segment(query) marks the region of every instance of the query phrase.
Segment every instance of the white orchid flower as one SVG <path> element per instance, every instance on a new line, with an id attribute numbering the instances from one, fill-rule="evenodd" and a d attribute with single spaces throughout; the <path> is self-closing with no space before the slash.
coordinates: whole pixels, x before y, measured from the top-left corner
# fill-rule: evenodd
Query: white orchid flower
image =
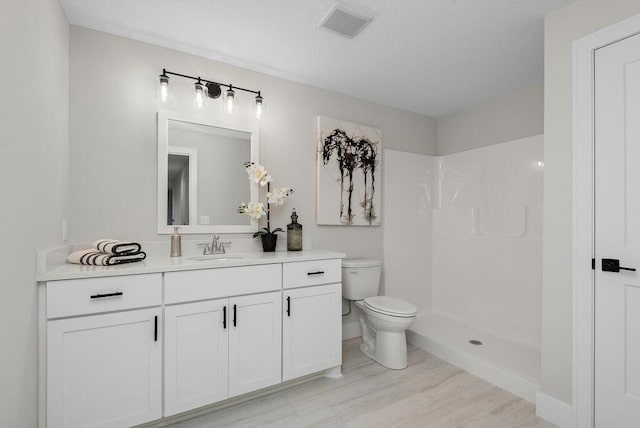
<path id="1" fill-rule="evenodd" d="M 272 180 L 270 175 L 267 172 L 264 166 L 255 163 L 246 164 L 246 170 L 249 177 L 251 179 L 256 183 L 260 183 L 260 185 L 264 186 Z"/>
<path id="2" fill-rule="evenodd" d="M 260 180 L 259 184 L 264 187 L 264 186 L 273 181 L 272 176 L 268 174 L 267 174 Z"/>
<path id="3" fill-rule="evenodd" d="M 267 215 L 266 214 L 263 203 L 257 202 L 250 202 L 247 204 L 244 203 L 239 207 L 238 212 L 245 214 L 251 217 L 256 219 L 260 219 L 263 215 Z"/>
<path id="4" fill-rule="evenodd" d="M 275 187 L 272 192 L 267 192 L 266 196 L 269 204 L 272 204 L 276 206 L 284 205 L 285 200 L 293 191 L 292 189 L 284 187 L 279 187 L 281 188 Z"/>

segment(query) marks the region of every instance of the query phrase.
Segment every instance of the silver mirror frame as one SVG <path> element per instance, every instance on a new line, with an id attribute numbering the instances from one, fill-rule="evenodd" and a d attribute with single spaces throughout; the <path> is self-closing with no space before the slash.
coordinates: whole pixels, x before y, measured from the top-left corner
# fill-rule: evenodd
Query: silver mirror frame
<path id="1" fill-rule="evenodd" d="M 165 224 L 167 217 L 167 203 L 168 173 L 169 137 L 169 120 L 172 120 L 220 128 L 225 128 L 225 126 L 213 121 L 208 121 L 199 117 L 197 118 L 160 109 L 157 122 L 158 128 L 157 140 L 158 144 L 158 159 L 157 230 L 157 234 L 172 234 L 174 226 Z M 246 225 L 180 225 L 180 234 L 242 233 L 255 233 L 258 229 L 258 221 L 252 218 L 250 224 Z M 251 134 L 251 161 L 259 164 L 259 151 L 258 132 L 257 128 L 251 129 L 232 127 L 226 127 L 226 129 L 231 129 Z M 259 194 L 259 185 L 247 179 L 250 190 L 250 200 L 257 201 Z"/>

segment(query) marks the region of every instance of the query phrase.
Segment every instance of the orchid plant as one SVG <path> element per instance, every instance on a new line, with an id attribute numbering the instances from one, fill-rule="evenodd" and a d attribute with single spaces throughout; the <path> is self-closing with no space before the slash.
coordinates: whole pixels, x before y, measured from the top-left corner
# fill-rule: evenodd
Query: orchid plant
<path id="1" fill-rule="evenodd" d="M 245 162 L 245 166 L 249 179 L 257 183 L 262 187 L 267 186 L 266 196 L 267 200 L 266 209 L 262 202 L 256 202 L 242 203 L 238 209 L 239 213 L 247 215 L 257 220 L 266 215 L 267 221 L 267 226 L 258 230 L 253 236 L 255 237 L 268 234 L 269 235 L 284 231 L 282 228 L 277 228 L 272 231 L 270 224 L 270 215 L 271 205 L 278 206 L 283 205 L 287 197 L 294 193 L 293 189 L 285 187 L 275 187 L 271 190 L 272 176 L 266 171 L 265 167 L 254 162 Z"/>

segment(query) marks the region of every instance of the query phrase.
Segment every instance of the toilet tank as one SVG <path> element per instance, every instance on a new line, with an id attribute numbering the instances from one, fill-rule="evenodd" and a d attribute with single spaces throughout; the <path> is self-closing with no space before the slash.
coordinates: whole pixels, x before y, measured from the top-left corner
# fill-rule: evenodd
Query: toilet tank
<path id="1" fill-rule="evenodd" d="M 370 259 L 344 259 L 342 262 L 342 293 L 344 298 L 350 300 L 362 300 L 367 297 L 378 296 L 382 265 L 381 261 Z"/>

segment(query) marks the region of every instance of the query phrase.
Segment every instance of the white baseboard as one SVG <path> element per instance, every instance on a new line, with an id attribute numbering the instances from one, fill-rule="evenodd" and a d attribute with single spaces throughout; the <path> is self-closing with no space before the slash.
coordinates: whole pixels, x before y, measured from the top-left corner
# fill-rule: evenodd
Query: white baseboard
<path id="1" fill-rule="evenodd" d="M 424 350 L 485 380 L 518 396 L 532 403 L 536 403 L 536 395 L 539 389 L 539 385 L 535 383 L 478 358 L 466 352 L 446 346 L 440 343 L 409 330 L 407 332 L 407 341 L 411 344 Z"/>
<path id="2" fill-rule="evenodd" d="M 573 407 L 570 405 L 554 398 L 539 391 L 536 395 L 536 412 L 537 416 L 547 421 L 556 425 L 560 428 L 570 428 L 574 427 L 573 414 Z"/>
<path id="3" fill-rule="evenodd" d="M 345 324 L 342 325 L 342 340 L 346 340 L 362 336 L 361 335 L 361 328 L 360 323 L 356 321 L 351 323 Z"/>

